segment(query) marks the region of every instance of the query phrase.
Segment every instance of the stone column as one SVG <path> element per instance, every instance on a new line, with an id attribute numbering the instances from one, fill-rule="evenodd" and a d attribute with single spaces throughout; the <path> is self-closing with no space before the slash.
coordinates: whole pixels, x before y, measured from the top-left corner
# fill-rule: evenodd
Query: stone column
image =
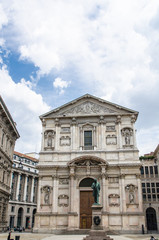
<path id="1" fill-rule="evenodd" d="M 58 206 L 58 179 L 56 175 L 54 175 L 52 176 L 53 182 L 53 191 L 52 195 L 53 193 L 52 202 L 52 212 L 55 213 L 57 212 Z"/>
<path id="2" fill-rule="evenodd" d="M 122 201 L 123 209 L 122 207 L 124 213 L 125 211 L 126 213 L 126 200 L 125 187 L 125 176 L 123 173 L 121 176 L 121 181 L 122 195 Z"/>
<path id="3" fill-rule="evenodd" d="M 121 131 L 121 116 L 117 116 L 117 121 L 116 121 L 118 125 L 118 147 L 119 149 L 122 148 L 122 144 Z"/>
<path id="4" fill-rule="evenodd" d="M 94 150 L 96 150 L 97 146 L 96 132 L 96 127 L 94 125 L 93 134 L 93 139 L 94 143 L 93 141 L 94 146 Z"/>
<path id="5" fill-rule="evenodd" d="M 18 201 L 19 192 L 20 182 L 20 178 L 21 174 L 19 172 L 18 174 L 17 186 L 16 193 L 16 200 Z"/>
<path id="6" fill-rule="evenodd" d="M 55 121 L 55 131 L 56 133 L 54 141 L 55 141 L 55 150 L 59 150 L 60 143 L 59 142 L 59 135 L 60 137 L 59 128 L 59 119 L 56 118 Z"/>
<path id="7" fill-rule="evenodd" d="M 105 177 L 106 177 L 105 171 L 105 167 L 102 167 L 102 194 L 103 200 L 102 198 L 103 202 L 103 210 L 105 213 L 106 209 L 106 181 Z"/>
<path id="8" fill-rule="evenodd" d="M 83 131 L 81 126 L 80 128 L 80 150 L 82 150 L 83 144 Z"/>
<path id="9" fill-rule="evenodd" d="M 131 117 L 131 121 L 133 132 L 133 144 L 136 149 L 137 147 L 136 140 L 136 136 L 135 123 L 136 119 L 135 115 L 132 115 Z"/>
<path id="10" fill-rule="evenodd" d="M 32 180 L 31 193 L 30 201 L 33 202 L 34 189 L 34 185 L 35 177 L 33 175 Z"/>
<path id="11" fill-rule="evenodd" d="M 26 197 L 27 189 L 27 182 L 28 176 L 26 174 L 25 176 L 24 189 L 23 197 L 23 201 L 26 201 Z"/>
<path id="12" fill-rule="evenodd" d="M 38 188 L 37 197 L 38 195 L 37 200 L 37 212 L 40 212 L 41 196 L 41 192 L 42 182 L 42 178 L 43 177 L 39 176 L 39 181 Z"/>
<path id="13" fill-rule="evenodd" d="M 138 195 L 139 207 L 139 211 L 143 212 L 143 204 L 142 193 L 141 182 L 140 175 L 135 176 L 137 177 L 138 191 Z"/>
<path id="14" fill-rule="evenodd" d="M 12 187 L 13 176 L 14 172 L 11 172 L 11 173 L 10 186 L 11 189 Z"/>
<path id="15" fill-rule="evenodd" d="M 70 174 L 70 211 L 71 213 L 74 212 L 74 185 L 73 187 L 74 183 L 74 174 Z"/>
<path id="16" fill-rule="evenodd" d="M 76 119 L 74 118 L 72 118 L 71 131 L 71 142 L 72 150 L 75 150 L 76 136 Z"/>

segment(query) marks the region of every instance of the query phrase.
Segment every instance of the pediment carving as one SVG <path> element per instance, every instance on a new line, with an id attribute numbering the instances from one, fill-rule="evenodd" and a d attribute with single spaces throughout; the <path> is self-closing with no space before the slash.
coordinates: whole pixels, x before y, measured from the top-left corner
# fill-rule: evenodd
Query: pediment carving
<path id="1" fill-rule="evenodd" d="M 85 115 L 98 114 L 113 113 L 117 113 L 111 109 L 108 108 L 92 102 L 88 101 L 87 101 L 83 103 L 70 109 L 65 111 L 59 114 L 63 116 L 64 115 L 68 116 L 77 115 Z"/>
<path id="2" fill-rule="evenodd" d="M 69 166 L 83 166 L 87 167 L 96 166 L 108 165 L 108 163 L 102 159 L 97 157 L 87 155 L 85 156 L 79 157 L 75 159 L 68 163 Z"/>

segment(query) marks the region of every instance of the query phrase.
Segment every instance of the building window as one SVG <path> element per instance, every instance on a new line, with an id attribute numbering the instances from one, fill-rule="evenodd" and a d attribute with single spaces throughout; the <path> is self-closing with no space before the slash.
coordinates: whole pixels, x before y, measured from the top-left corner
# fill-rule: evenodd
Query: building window
<path id="1" fill-rule="evenodd" d="M 11 208 L 11 212 L 14 212 L 15 208 L 13 205 Z"/>
<path id="2" fill-rule="evenodd" d="M 147 176 L 149 173 L 148 169 L 149 171 L 148 166 L 145 167 L 145 172 Z"/>
<path id="3" fill-rule="evenodd" d="M 155 174 L 156 175 L 158 175 L 158 166 L 154 166 Z"/>
<path id="4" fill-rule="evenodd" d="M 84 131 L 84 145 L 85 149 L 92 147 L 92 131 Z"/>
<path id="5" fill-rule="evenodd" d="M 141 173 L 141 175 L 144 175 L 144 168 L 142 166 L 140 169 Z"/>
<path id="6" fill-rule="evenodd" d="M 27 208 L 27 213 L 30 213 L 30 208 Z"/>

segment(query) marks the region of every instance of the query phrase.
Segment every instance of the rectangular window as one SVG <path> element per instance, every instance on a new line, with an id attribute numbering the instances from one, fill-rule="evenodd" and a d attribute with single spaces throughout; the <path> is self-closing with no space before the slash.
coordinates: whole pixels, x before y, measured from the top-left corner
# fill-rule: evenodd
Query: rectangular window
<path id="1" fill-rule="evenodd" d="M 84 146 L 88 147 L 86 146 L 92 146 L 92 131 L 84 131 Z"/>
<path id="2" fill-rule="evenodd" d="M 148 201 L 151 201 L 151 196 L 152 195 L 148 194 Z"/>
<path id="3" fill-rule="evenodd" d="M 142 187 L 145 187 L 145 183 L 142 183 Z"/>
<path id="4" fill-rule="evenodd" d="M 155 183 L 151 183 L 151 187 L 155 187 Z"/>
<path id="5" fill-rule="evenodd" d="M 153 175 L 153 168 L 154 167 L 150 166 L 150 174 Z"/>
<path id="6" fill-rule="evenodd" d="M 147 165 L 145 168 L 145 173 L 148 175 L 149 174 L 148 167 Z"/>
<path id="7" fill-rule="evenodd" d="M 142 166 L 140 169 L 141 173 L 141 175 L 144 175 L 144 168 Z"/>
<path id="8" fill-rule="evenodd" d="M 146 196 L 147 195 L 143 194 L 143 200 L 146 201 Z"/>
<path id="9" fill-rule="evenodd" d="M 156 175 L 158 175 L 158 166 L 154 166 L 155 174 Z"/>
<path id="10" fill-rule="evenodd" d="M 150 187 L 150 183 L 146 183 L 147 187 Z"/>
<path id="11" fill-rule="evenodd" d="M 11 212 L 14 212 L 15 207 L 13 205 L 11 208 Z"/>
<path id="12" fill-rule="evenodd" d="M 30 212 L 30 208 L 27 208 L 27 213 L 29 213 Z"/>

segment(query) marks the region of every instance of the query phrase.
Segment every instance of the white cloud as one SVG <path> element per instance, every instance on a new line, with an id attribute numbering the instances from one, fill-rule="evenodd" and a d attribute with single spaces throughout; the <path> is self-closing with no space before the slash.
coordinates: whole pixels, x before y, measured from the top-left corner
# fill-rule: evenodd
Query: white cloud
<path id="1" fill-rule="evenodd" d="M 9 75 L 9 73 L 4 65 L 0 70 L 0 84 L 1 88 L 0 92 L 14 120 L 17 124 L 17 129 L 20 135 L 20 139 L 17 142 L 15 149 L 21 152 L 39 151 L 41 142 L 41 123 L 38 116 L 50 110 L 50 108 L 43 100 L 41 95 L 30 89 L 30 83 L 22 79 L 21 82 L 16 84 Z"/>
<path id="2" fill-rule="evenodd" d="M 68 82 L 63 80 L 62 79 L 58 77 L 58 78 L 55 79 L 53 83 L 53 85 L 54 87 L 59 89 L 60 90 L 60 94 L 63 94 L 64 92 L 64 88 L 66 88 L 70 85 L 71 81 Z"/>
<path id="3" fill-rule="evenodd" d="M 144 129 L 146 128 L 141 128 L 137 133 L 137 138 L 138 148 L 141 149 L 140 154 L 140 156 L 154 151 L 159 143 L 159 126 L 155 126 L 148 128 Z"/>

